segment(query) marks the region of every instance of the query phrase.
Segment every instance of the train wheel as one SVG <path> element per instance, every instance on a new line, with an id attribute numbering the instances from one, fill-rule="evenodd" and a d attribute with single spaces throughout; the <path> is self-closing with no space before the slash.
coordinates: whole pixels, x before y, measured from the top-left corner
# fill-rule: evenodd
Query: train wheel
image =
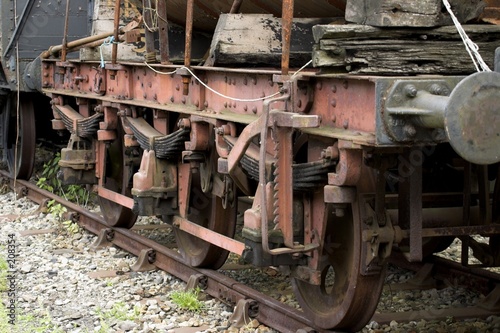
<path id="1" fill-rule="evenodd" d="M 345 210 L 344 216 L 340 217 L 333 214 L 331 205 L 327 205 L 327 216 L 325 237 L 321 268 L 321 285 L 314 285 L 299 279 L 292 280 L 294 291 L 301 307 L 306 314 L 318 327 L 326 329 L 336 329 L 352 331 L 358 331 L 370 320 L 377 306 L 385 277 L 385 266 L 378 272 L 366 276 L 361 274 L 361 268 L 364 248 L 362 244 L 361 233 L 362 217 L 360 217 L 360 210 L 359 203 L 355 202 L 350 208 Z"/>
<path id="2" fill-rule="evenodd" d="M 216 196 L 209 191 L 201 189 L 208 183 L 203 181 L 202 172 L 192 173 L 189 203 L 188 220 L 229 237 L 233 237 L 235 232 L 237 208 L 235 204 L 233 205 L 227 204 L 224 209 L 222 198 Z M 220 248 L 201 239 L 178 229 L 174 228 L 177 244 L 180 251 L 185 259 L 191 266 L 218 269 L 223 265 L 227 258 L 229 252 Z M 211 177 L 219 177 L 216 173 Z"/>
<path id="3" fill-rule="evenodd" d="M 117 135 L 117 139 L 110 143 L 106 150 L 105 163 L 105 174 L 103 186 L 107 189 L 127 196 L 131 196 L 131 184 L 134 171 L 133 166 L 125 152 L 123 141 L 124 134 L 123 129 L 119 126 Z M 130 228 L 134 225 L 138 216 L 132 212 L 132 210 L 119 204 L 99 196 L 99 202 L 102 214 L 109 226 L 117 227 Z"/>
<path id="4" fill-rule="evenodd" d="M 2 113 L 4 126 L 2 135 L 4 151 L 9 171 L 11 176 L 15 176 L 20 179 L 29 179 L 33 172 L 36 143 L 35 118 L 33 102 L 31 98 L 21 98 L 19 106 L 19 122 L 17 116 L 17 106 L 15 93 L 6 99 Z"/>

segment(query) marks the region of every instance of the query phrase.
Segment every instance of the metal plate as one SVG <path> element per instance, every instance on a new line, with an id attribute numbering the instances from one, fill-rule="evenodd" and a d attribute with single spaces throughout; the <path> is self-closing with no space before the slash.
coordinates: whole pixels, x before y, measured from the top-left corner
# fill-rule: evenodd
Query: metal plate
<path id="1" fill-rule="evenodd" d="M 450 143 L 457 153 L 470 162 L 478 164 L 492 164 L 500 161 L 500 73 L 492 72 L 482 72 L 471 75 L 459 83 L 452 93 L 445 114 L 445 127 Z"/>

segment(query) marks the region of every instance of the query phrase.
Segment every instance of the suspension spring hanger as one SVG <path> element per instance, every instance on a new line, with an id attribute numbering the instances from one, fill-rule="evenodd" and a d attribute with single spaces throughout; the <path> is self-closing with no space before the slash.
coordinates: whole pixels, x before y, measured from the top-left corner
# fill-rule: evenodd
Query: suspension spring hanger
<path id="1" fill-rule="evenodd" d="M 294 4 L 294 0 L 283 0 L 282 13 L 282 51 L 281 74 L 284 76 L 289 74 L 290 53 L 291 43 L 291 37 L 293 20 Z"/>
<path id="2" fill-rule="evenodd" d="M 190 69 L 191 63 L 191 56 L 192 44 L 193 28 L 194 6 L 194 0 L 188 0 L 187 3 L 186 17 L 185 40 L 185 45 L 184 66 Z M 183 87 L 183 95 L 189 95 L 189 86 L 191 78 L 190 74 L 186 71 L 181 73 L 182 77 Z"/>

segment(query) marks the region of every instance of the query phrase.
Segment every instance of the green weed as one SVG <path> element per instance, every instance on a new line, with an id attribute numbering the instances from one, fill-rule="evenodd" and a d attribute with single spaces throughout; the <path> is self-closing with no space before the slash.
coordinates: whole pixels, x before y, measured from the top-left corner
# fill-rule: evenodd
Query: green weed
<path id="1" fill-rule="evenodd" d="M 60 154 L 58 152 L 52 160 L 44 164 L 42 173 L 37 182 L 37 186 L 40 188 L 63 197 L 67 201 L 73 202 L 81 206 L 86 207 L 91 199 L 91 194 L 84 186 L 78 185 L 63 185 L 61 181 L 57 176 L 60 170 L 59 162 L 61 158 Z"/>
<path id="2" fill-rule="evenodd" d="M 200 312 L 204 307 L 204 303 L 199 300 L 198 297 L 201 290 L 198 288 L 193 289 L 186 291 L 175 291 L 170 294 L 170 297 L 173 303 L 183 309 L 195 312 Z"/>

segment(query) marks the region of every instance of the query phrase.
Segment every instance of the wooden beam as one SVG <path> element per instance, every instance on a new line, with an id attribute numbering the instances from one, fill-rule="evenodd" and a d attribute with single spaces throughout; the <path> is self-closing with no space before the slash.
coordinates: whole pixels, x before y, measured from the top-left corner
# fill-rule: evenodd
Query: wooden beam
<path id="1" fill-rule="evenodd" d="M 348 0 L 346 7 L 346 21 L 382 27 L 430 27 L 448 24 L 452 24 L 450 17 L 443 9 L 442 0 L 421 0 L 417 1 L 411 0 Z M 483 1 L 471 0 L 450 0 L 453 10 L 462 24 L 476 18 L 480 15 L 485 5 Z"/>
<path id="2" fill-rule="evenodd" d="M 407 75 L 424 74 L 453 74 L 458 75 L 474 73 L 475 69 L 471 60 L 455 27 L 451 26 L 437 28 L 401 29 L 386 29 L 361 25 L 323 25 L 313 27 L 313 33 L 316 43 L 313 53 L 313 63 L 315 67 L 322 67 L 327 72 L 346 72 L 369 74 L 396 75 L 403 74 Z M 470 38 L 479 45 L 479 51 L 489 66 L 493 69 L 494 59 L 494 53 L 500 39 L 500 27 L 489 25 L 464 25 L 465 29 Z"/>

